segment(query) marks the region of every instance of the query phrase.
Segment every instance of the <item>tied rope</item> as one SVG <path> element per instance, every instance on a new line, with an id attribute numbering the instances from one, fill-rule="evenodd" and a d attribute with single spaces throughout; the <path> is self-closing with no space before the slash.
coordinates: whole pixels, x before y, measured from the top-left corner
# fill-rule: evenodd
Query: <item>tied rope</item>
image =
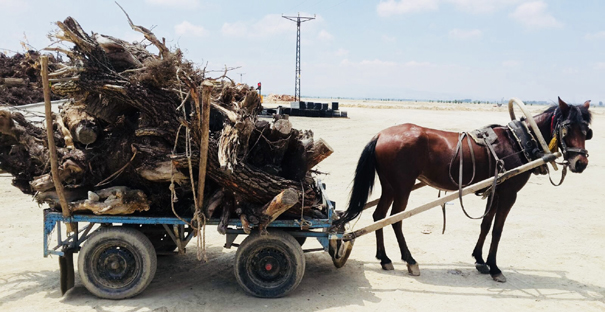
<path id="1" fill-rule="evenodd" d="M 171 191 L 171 206 L 173 214 L 181 221 L 183 222 L 193 229 L 196 237 L 197 257 L 198 261 L 208 262 L 205 240 L 205 230 L 207 219 L 205 215 L 199 208 L 193 173 L 191 140 L 191 130 L 186 123 L 180 125 L 178 130 L 176 136 L 172 152 L 172 156 L 176 156 L 176 152 L 181 128 L 185 125 L 185 155 L 187 159 L 189 175 L 189 179 L 191 183 L 192 193 L 195 209 L 192 221 L 195 220 L 195 224 L 192 222 L 188 222 L 181 217 L 175 210 L 174 203 L 178 201 L 175 190 L 174 180 L 174 176 L 176 172 L 176 167 L 172 161 L 171 166 L 172 171 L 171 178 L 171 183 L 169 187 Z M 182 101 L 176 110 L 182 110 L 184 120 L 187 120 L 187 114 L 185 109 L 185 105 L 190 96 L 191 91 L 187 92 L 186 96 L 183 99 L 183 93 L 180 89 L 180 81 L 179 74 L 180 68 L 177 68 L 176 77 L 179 82 L 179 93 Z M 182 252 L 179 237 L 177 244 L 179 248 L 179 252 Z"/>

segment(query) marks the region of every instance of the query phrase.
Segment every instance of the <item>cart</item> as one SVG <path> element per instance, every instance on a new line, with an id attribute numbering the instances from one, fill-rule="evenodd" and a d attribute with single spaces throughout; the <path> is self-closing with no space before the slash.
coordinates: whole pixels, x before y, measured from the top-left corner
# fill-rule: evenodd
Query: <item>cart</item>
<path id="1" fill-rule="evenodd" d="M 189 226 L 190 218 L 125 216 L 103 216 L 78 214 L 65 218 L 61 212 L 44 209 L 44 257 L 59 255 L 61 287 L 63 293 L 74 286 L 74 265 L 73 254 L 78 253 L 77 266 L 81 281 L 89 291 L 100 298 L 113 299 L 122 299 L 135 296 L 144 291 L 155 275 L 157 264 L 157 255 L 168 254 L 184 253 L 186 244 L 193 238 L 193 229 Z M 303 278 L 305 267 L 304 252 L 329 251 L 336 266 L 341 267 L 347 259 L 337 252 L 342 234 L 329 233 L 335 213 L 335 203 L 326 197 L 326 185 L 319 180 L 315 180 L 322 195 L 322 202 L 327 219 L 314 219 L 276 220 L 269 225 L 267 234 L 263 235 L 254 230 L 239 244 L 233 243 L 239 235 L 245 235 L 240 219 L 230 219 L 227 227 L 225 248 L 238 247 L 235 258 L 234 269 L 237 282 L 247 293 L 259 297 L 281 297 L 295 289 Z M 308 238 L 316 238 L 323 247 L 303 250 L 302 246 Z M 62 223 L 76 224 L 77 230 L 68 235 L 63 235 Z M 209 219 L 206 225 L 219 225 L 219 219 Z"/>
<path id="2" fill-rule="evenodd" d="M 67 218 L 60 213 L 45 210 L 44 215 L 44 256 L 58 255 L 61 269 L 61 288 L 63 292 L 74 286 L 74 271 L 73 254 L 78 252 L 78 272 L 85 287 L 92 293 L 101 298 L 116 299 L 128 298 L 139 294 L 149 285 L 155 274 L 157 264 L 156 254 L 171 252 L 178 248 L 180 254 L 191 239 L 194 231 L 186 225 L 191 221 L 172 217 L 151 217 L 74 215 Z M 225 248 L 238 247 L 235 258 L 234 270 L 237 281 L 246 292 L 257 297 L 278 297 L 283 296 L 295 289 L 302 279 L 306 267 L 303 252 L 318 251 L 328 251 L 336 267 L 342 267 L 350 255 L 355 239 L 417 214 L 439 206 L 458 197 L 470 194 L 491 186 L 494 178 L 489 178 L 461 189 L 460 193 L 450 194 L 410 210 L 401 212 L 357 230 L 346 233 L 337 233 L 332 230 L 332 221 L 336 218 L 335 203 L 326 197 L 326 185 L 317 179 L 317 186 L 321 193 L 326 219 L 277 220 L 270 224 L 268 234 L 262 235 L 255 230 L 238 245 L 234 243 L 237 236 L 245 234 L 240 219 L 229 219 Z M 554 163 L 561 153 L 550 153 L 542 136 L 537 136 L 545 153 L 543 157 L 513 169 L 501 173 L 495 178 L 498 184 L 512 177 L 548 163 Z M 538 128 L 520 100 L 512 99 L 509 103 L 510 119 L 514 119 L 513 104 L 517 104 L 524 114 L 532 128 Z M 80 230 L 62 238 L 61 223 L 75 223 Z M 302 244 L 310 237 L 316 238 L 323 248 L 303 250 Z M 50 248 L 50 236 L 56 228 L 57 246 Z M 207 224 L 218 225 L 219 219 L 210 219 Z M 376 205 L 377 201 L 366 204 L 366 208 Z M 420 182 L 414 189 L 423 186 Z"/>

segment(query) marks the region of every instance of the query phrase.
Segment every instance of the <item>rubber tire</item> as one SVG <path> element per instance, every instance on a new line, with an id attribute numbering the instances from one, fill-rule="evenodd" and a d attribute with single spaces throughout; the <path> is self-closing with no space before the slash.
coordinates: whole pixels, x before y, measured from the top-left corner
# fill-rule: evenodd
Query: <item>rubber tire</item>
<path id="1" fill-rule="evenodd" d="M 303 252 L 299 243 L 293 236 L 281 231 L 272 231 L 265 235 L 261 235 L 257 232 L 250 235 L 243 241 L 236 252 L 234 269 L 236 278 L 239 284 L 247 293 L 257 297 L 268 298 L 275 298 L 284 296 L 295 289 L 300 283 L 303 277 L 305 269 L 305 261 Z M 285 262 L 284 268 L 283 277 L 276 281 L 261 281 L 257 275 L 263 273 L 253 269 L 255 256 L 265 252 L 269 252 L 273 255 L 278 257 Z M 281 266 L 276 265 L 276 268 L 281 268 Z"/>
<path id="2" fill-rule="evenodd" d="M 136 229 L 124 227 L 111 227 L 99 229 L 89 237 L 80 251 L 78 259 L 78 271 L 83 284 L 91 293 L 100 298 L 107 299 L 123 299 L 133 297 L 143 292 L 153 279 L 157 268 L 157 259 L 155 250 L 152 244 L 146 236 Z M 132 257 L 135 263 L 131 275 L 131 280 L 124 285 L 110 286 L 101 284 L 109 282 L 99 275 L 98 268 L 99 256 L 113 250 L 126 255 Z"/>

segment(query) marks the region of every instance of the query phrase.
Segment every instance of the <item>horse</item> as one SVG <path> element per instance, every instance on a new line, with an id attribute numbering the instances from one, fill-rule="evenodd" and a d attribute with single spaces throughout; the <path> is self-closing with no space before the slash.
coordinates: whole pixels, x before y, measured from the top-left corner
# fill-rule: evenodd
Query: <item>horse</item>
<path id="1" fill-rule="evenodd" d="M 493 177 L 498 172 L 493 169 L 499 161 L 503 170 L 510 170 L 528 162 L 511 130 L 505 126 L 496 126 L 492 128 L 497 136 L 497 144 L 492 146 L 497 158 L 486 148 L 469 139 L 465 149 L 460 150 L 460 143 L 464 147 L 463 138 L 460 133 L 437 130 L 407 123 L 382 130 L 365 146 L 357 164 L 348 209 L 333 224 L 336 229 L 343 231 L 344 225 L 360 215 L 373 188 L 376 172 L 382 187 L 382 193 L 373 215 L 374 222 L 385 218 L 392 203 L 391 215 L 405 210 L 410 193 L 413 189 L 416 180 L 440 190 L 452 191 L 457 190 L 461 184 L 466 185 Z M 558 104 L 533 117 L 543 137 L 550 141 L 552 150 L 560 149 L 564 157 L 563 164 L 575 173 L 581 173 L 588 166 L 588 153 L 585 148 L 585 141 L 592 137 L 591 123 L 590 100 L 581 105 L 569 105 L 558 97 Z M 489 273 L 496 282 L 505 282 L 506 278 L 497 266 L 496 255 L 504 224 L 510 210 L 516 201 L 517 195 L 529 179 L 531 172 L 525 172 L 503 182 L 489 195 L 479 237 L 472 253 L 476 268 L 482 274 Z M 402 260 L 406 262 L 409 275 L 419 276 L 420 270 L 417 262 L 412 256 L 404 239 L 402 221 L 392 224 L 401 252 Z M 376 231 L 377 251 L 376 256 L 384 270 L 393 270 L 393 265 L 386 253 L 382 228 Z M 483 246 L 490 228 L 492 228 L 491 246 L 485 262 L 482 254 Z M 451 166 L 460 162 L 460 156 L 465 167 Z M 460 177 L 460 184 L 451 177 Z"/>

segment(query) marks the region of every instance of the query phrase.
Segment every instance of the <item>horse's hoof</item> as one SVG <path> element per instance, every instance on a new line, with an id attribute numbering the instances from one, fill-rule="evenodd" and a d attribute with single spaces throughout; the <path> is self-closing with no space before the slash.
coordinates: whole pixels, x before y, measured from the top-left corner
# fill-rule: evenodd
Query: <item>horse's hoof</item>
<path id="1" fill-rule="evenodd" d="M 394 267 L 392 263 L 384 263 L 386 264 L 381 264 L 383 270 L 394 270 Z"/>
<path id="2" fill-rule="evenodd" d="M 416 264 L 407 264 L 408 273 L 413 276 L 420 276 L 420 271 L 419 266 L 416 262 Z"/>
<path id="3" fill-rule="evenodd" d="M 482 274 L 488 274 L 490 273 L 490 269 L 488 265 L 484 263 L 482 264 L 476 263 L 475 266 L 478 271 Z"/>
<path id="4" fill-rule="evenodd" d="M 501 273 L 500 274 L 494 275 L 492 276 L 493 280 L 501 283 L 505 283 L 507 280 L 505 276 Z"/>

